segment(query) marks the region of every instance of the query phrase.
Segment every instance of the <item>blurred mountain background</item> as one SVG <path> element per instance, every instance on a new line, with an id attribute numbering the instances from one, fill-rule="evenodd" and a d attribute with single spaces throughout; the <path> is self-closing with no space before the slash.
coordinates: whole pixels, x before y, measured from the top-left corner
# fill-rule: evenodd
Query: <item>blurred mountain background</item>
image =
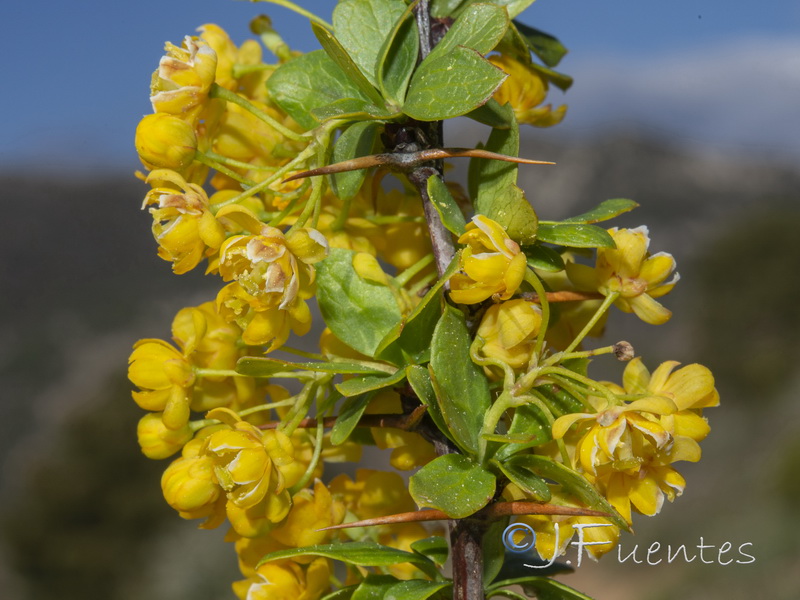
<path id="1" fill-rule="evenodd" d="M 195 272 L 177 278 L 155 254 L 149 215 L 139 210 L 146 187 L 126 174 L 79 178 L 5 174 L 0 176 L 5 232 L 0 238 L 0 369 L 3 415 L 0 425 L 0 454 L 4 457 L 0 490 L 0 584 L 6 599 L 212 599 L 231 597 L 229 582 L 238 578 L 233 549 L 222 542 L 224 531 L 206 532 L 178 518 L 161 497 L 159 479 L 166 462 L 149 461 L 139 453 L 134 429 L 141 412 L 132 401 L 124 367 L 132 344 L 141 337 L 169 337 L 169 323 L 176 310 L 214 297 L 218 280 Z M 523 155 L 557 161 L 557 166 L 522 170 L 521 183 L 543 219 L 557 219 L 581 212 L 610 197 L 628 197 L 642 205 L 614 223 L 623 226 L 649 225 L 653 252 L 668 251 L 676 257 L 682 280 L 665 302 L 675 313 L 669 324 L 655 328 L 616 311 L 609 324 L 616 338 L 630 341 L 651 369 L 665 359 L 703 363 L 714 370 L 723 405 L 706 413 L 712 426 L 700 464 L 679 466 L 688 482 L 685 494 L 656 518 L 638 518 L 635 536 L 622 537 L 626 554 L 638 543 L 641 555 L 652 542 L 694 545 L 750 542 L 756 562 L 749 565 L 685 564 L 619 565 L 613 552 L 598 564 L 585 564 L 564 580 L 600 600 L 746 599 L 794 600 L 800 596 L 800 549 L 798 545 L 800 478 L 800 377 L 796 368 L 800 354 L 800 244 L 800 173 L 791 157 L 747 157 L 678 144 L 632 131 L 556 143 L 554 135 L 531 134 L 525 139 Z M 449 133 L 453 144 L 467 142 L 463 127 Z"/>

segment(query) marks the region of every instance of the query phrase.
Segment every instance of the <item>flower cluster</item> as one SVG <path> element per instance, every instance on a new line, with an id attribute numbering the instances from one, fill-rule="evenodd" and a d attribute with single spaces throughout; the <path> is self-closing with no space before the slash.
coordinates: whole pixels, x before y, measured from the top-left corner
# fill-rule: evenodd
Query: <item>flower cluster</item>
<path id="1" fill-rule="evenodd" d="M 702 410 L 719 404 L 713 376 L 706 367 L 666 362 L 650 373 L 626 341 L 595 348 L 587 340 L 602 336 L 612 306 L 655 326 L 666 323 L 672 314 L 660 301 L 679 281 L 671 254 L 650 254 L 648 228 L 605 229 L 596 225 L 636 206 L 618 198 L 564 222 L 540 221 L 517 184 L 515 157 L 520 122 L 542 127 L 558 124 L 567 109 L 545 103 L 550 84 L 567 88 L 570 80 L 550 69 L 565 51 L 553 38 L 540 46 L 522 38 L 525 27 L 508 17 L 507 3 L 480 2 L 459 13 L 445 38 L 473 45 L 451 44 L 449 57 L 430 55 L 417 67 L 404 23 L 415 24 L 402 0 L 385 0 L 396 13 L 395 39 L 353 39 L 353 31 L 311 18 L 325 49 L 306 56 L 292 51 L 263 16 L 251 25 L 278 62 L 264 63 L 261 46 L 253 39 L 238 46 L 215 24 L 167 47 L 150 84 L 153 113 L 140 120 L 135 142 L 149 188 L 144 197 L 159 255 L 180 275 L 200 266 L 220 281 L 214 300 L 180 310 L 172 322 L 172 342 L 147 338 L 135 343 L 128 366 L 134 401 L 147 412 L 139 421 L 138 440 L 146 457 L 171 460 L 160 481 L 165 501 L 185 519 L 202 519 L 202 529 L 228 525 L 244 579 L 233 584 L 241 599 L 317 600 L 323 596 L 393 597 L 446 595 L 451 584 L 441 570 L 447 558 L 443 527 L 421 525 L 420 520 L 469 520 L 470 535 L 490 536 L 492 520 L 518 514 L 537 530 L 537 549 L 545 558 L 561 553 L 582 525 L 600 524 L 588 534 L 595 557 L 611 549 L 636 514 L 654 515 L 683 492 L 686 482 L 673 465 L 697 460 L 709 427 Z M 469 151 L 430 148 L 441 114 L 473 116 L 494 126 L 484 148 Z M 435 156 L 471 157 L 469 193 L 444 179 Z M 350 469 L 331 478 L 329 463 L 358 462 L 365 448 L 387 452 L 391 469 Z M 627 363 L 620 385 L 594 379 L 588 372 L 592 359 L 611 355 Z M 471 72 L 485 89 L 422 102 Z M 349 20 L 358 3 L 339 3 L 333 23 Z M 381 48 L 400 57 L 389 67 L 369 53 Z M 491 565 L 503 562 L 500 544 L 486 543 Z M 404 172 L 392 186 L 383 181 L 398 164 Z M 349 562 L 346 571 L 334 571 L 331 555 Z M 309 342 L 314 319 L 320 338 Z M 345 547 L 357 541 L 355 558 Z"/>

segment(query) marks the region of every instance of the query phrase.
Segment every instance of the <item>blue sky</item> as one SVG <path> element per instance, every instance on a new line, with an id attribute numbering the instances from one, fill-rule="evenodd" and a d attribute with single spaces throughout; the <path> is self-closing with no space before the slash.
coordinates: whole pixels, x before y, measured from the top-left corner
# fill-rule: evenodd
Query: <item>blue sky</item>
<path id="1" fill-rule="evenodd" d="M 575 86 L 564 96 L 554 94 L 554 102 L 566 101 L 571 108 L 562 130 L 571 135 L 591 134 L 606 129 L 635 126 L 670 137 L 737 152 L 800 153 L 800 2 L 789 0 L 744 1 L 740 0 L 537 0 L 521 20 L 558 36 L 571 50 L 560 67 L 577 78 Z M 178 42 L 202 23 L 214 22 L 224 27 L 238 44 L 248 37 L 248 20 L 259 13 L 267 13 L 292 46 L 305 51 L 317 47 L 305 20 L 275 5 L 231 0 L 78 0 L 70 2 L 31 0 L 4 2 L 4 34 L 0 40 L 3 79 L 0 163 L 5 167 L 27 166 L 92 171 L 100 167 L 128 170 L 138 167 L 132 141 L 136 122 L 149 111 L 148 82 L 167 40 Z M 328 19 L 335 3 L 331 0 L 299 0 L 306 7 Z"/>

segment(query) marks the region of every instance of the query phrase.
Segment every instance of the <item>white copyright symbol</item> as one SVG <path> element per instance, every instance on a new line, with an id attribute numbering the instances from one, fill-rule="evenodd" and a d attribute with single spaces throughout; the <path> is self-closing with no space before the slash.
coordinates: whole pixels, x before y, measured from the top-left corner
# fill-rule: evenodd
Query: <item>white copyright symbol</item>
<path id="1" fill-rule="evenodd" d="M 536 539 L 536 534 L 534 530 L 531 526 L 524 523 L 515 523 L 508 526 L 503 533 L 503 543 L 506 549 L 513 553 L 524 553 L 534 547 Z M 516 532 L 521 532 L 523 537 L 520 543 L 515 542 L 514 537 Z"/>

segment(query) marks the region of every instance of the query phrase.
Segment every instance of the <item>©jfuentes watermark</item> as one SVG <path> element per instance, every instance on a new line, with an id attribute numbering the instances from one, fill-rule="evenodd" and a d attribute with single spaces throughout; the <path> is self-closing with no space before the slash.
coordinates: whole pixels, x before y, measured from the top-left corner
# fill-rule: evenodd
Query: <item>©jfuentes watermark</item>
<path id="1" fill-rule="evenodd" d="M 617 557 L 620 564 L 630 560 L 637 564 L 657 565 L 663 562 L 670 564 L 681 557 L 683 562 L 690 563 L 699 558 L 701 563 L 722 565 L 737 564 L 750 564 L 756 561 L 754 556 L 745 551 L 754 544 L 747 542 L 739 545 L 737 550 L 739 557 L 729 555 L 733 549 L 733 544 L 727 541 L 718 546 L 704 543 L 704 539 L 700 536 L 700 542 L 694 547 L 687 548 L 684 544 L 675 547 L 666 545 L 666 557 L 659 542 L 654 542 L 644 550 L 640 559 L 638 543 L 627 555 L 623 556 L 622 545 L 618 546 Z M 536 533 L 530 525 L 523 523 L 515 523 L 508 526 L 504 531 L 502 539 L 505 547 L 509 552 L 523 554 L 535 548 Z M 609 524 L 573 524 L 572 528 L 577 531 L 577 540 L 568 544 L 577 548 L 577 567 L 581 565 L 585 547 L 613 544 L 609 541 L 586 541 L 584 531 L 591 528 L 612 526 Z M 554 523 L 555 536 L 553 556 L 544 564 L 537 565 L 525 564 L 526 567 L 537 569 L 546 568 L 554 564 L 560 547 L 559 532 L 559 523 Z M 515 534 L 522 534 L 522 539 L 515 540 Z M 689 554 L 696 549 L 700 554 Z M 566 564 L 572 564 L 567 559 Z M 711 555 L 715 559 L 708 559 Z"/>

